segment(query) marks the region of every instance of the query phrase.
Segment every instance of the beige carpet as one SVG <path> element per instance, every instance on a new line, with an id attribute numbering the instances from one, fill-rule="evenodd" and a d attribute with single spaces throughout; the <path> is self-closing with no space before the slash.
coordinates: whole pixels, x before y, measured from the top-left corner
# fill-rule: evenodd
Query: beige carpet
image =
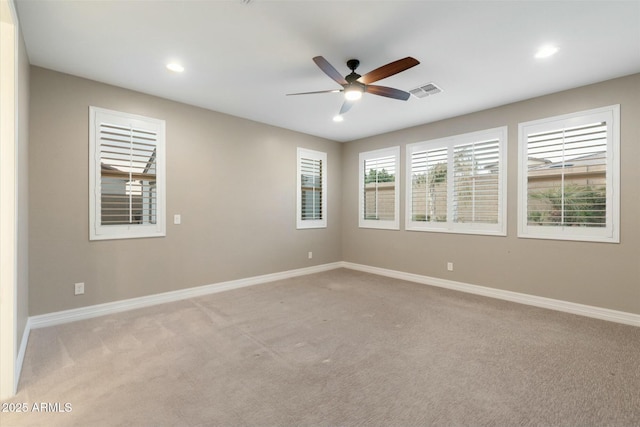
<path id="1" fill-rule="evenodd" d="M 11 402 L 58 404 L 60 412 L 0 414 L 1 427 L 18 426 L 425 426 L 430 425 L 531 426 L 640 426 L 640 328 L 636 328 L 342 269 L 34 331 L 30 334 L 19 393 Z"/>

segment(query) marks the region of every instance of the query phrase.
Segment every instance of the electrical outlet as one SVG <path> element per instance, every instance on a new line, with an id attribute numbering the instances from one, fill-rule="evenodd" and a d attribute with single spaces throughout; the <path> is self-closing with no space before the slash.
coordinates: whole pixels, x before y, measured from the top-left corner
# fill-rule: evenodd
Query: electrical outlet
<path id="1" fill-rule="evenodd" d="M 447 270 L 449 271 L 453 271 L 453 262 L 448 262 L 447 265 Z"/>
<path id="2" fill-rule="evenodd" d="M 75 291 L 74 289 L 75 295 L 80 295 L 84 294 L 84 283 L 75 283 Z"/>
<path id="3" fill-rule="evenodd" d="M 312 259 L 313 258 L 313 254 L 310 250 L 310 252 L 308 252 L 308 259 Z"/>

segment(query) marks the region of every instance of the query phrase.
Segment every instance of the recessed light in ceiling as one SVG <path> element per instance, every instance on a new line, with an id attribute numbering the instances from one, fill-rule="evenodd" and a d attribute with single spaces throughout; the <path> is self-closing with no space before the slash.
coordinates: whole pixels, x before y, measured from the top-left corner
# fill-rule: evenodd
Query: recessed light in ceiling
<path id="1" fill-rule="evenodd" d="M 337 115 L 333 117 L 333 121 L 336 122 L 342 122 L 344 119 L 342 115 Z"/>
<path id="2" fill-rule="evenodd" d="M 540 47 L 536 53 L 534 58 L 538 58 L 538 59 L 550 57 L 558 52 L 558 47 L 554 45 L 545 45 L 541 47 Z"/>
<path id="3" fill-rule="evenodd" d="M 170 63 L 169 62 L 166 66 L 167 69 L 173 72 L 180 73 L 184 71 L 184 67 L 181 64 L 174 62 Z"/>

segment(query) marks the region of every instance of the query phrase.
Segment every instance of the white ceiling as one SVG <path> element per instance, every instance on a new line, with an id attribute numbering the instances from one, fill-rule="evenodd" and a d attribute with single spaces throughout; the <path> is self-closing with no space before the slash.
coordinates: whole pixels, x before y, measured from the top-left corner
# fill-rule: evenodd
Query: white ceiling
<path id="1" fill-rule="evenodd" d="M 15 0 L 31 64 L 205 108 L 338 141 L 347 141 L 421 124 L 634 73 L 640 72 L 640 1 L 327 1 L 211 0 L 207 1 L 111 0 Z M 343 75 L 350 73 L 345 64 L 350 57 L 360 59 L 360 74 L 406 56 L 414 56 L 422 64 L 376 83 L 407 91 L 433 81 L 445 91 L 423 99 L 412 97 L 406 102 L 368 94 L 345 115 L 344 123 L 332 122 L 342 103 L 342 94 L 335 93 L 299 96 L 284 96 L 289 93 L 341 88 L 317 67 L 311 58 L 322 55 Z M 555 56 L 542 60 L 533 58 L 537 47 L 552 42 L 560 48 Z M 181 74 L 169 73 L 164 64 L 173 60 L 180 61 L 187 70 Z"/>

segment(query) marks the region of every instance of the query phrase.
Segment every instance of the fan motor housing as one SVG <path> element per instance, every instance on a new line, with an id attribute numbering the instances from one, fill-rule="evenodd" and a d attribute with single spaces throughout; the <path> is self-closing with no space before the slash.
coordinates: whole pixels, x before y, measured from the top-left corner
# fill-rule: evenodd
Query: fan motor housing
<path id="1" fill-rule="evenodd" d="M 345 80 L 350 84 L 357 83 L 361 83 L 356 81 L 362 76 L 354 72 L 353 72 L 346 76 L 345 75 Z"/>

